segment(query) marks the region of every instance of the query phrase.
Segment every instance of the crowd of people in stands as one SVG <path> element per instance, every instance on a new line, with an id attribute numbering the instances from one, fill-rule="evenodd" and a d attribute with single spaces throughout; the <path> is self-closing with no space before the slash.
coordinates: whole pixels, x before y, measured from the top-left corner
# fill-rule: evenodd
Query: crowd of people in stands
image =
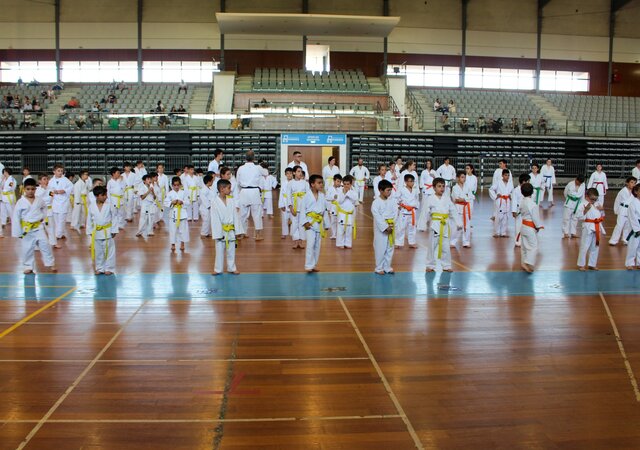
<path id="1" fill-rule="evenodd" d="M 433 111 L 441 113 L 439 120 L 441 126 L 444 131 L 448 131 L 452 129 L 458 129 L 464 133 L 470 132 L 474 130 L 478 133 L 503 133 L 503 128 L 505 128 L 505 122 L 502 117 L 494 118 L 490 115 L 486 117 L 482 115 L 477 118 L 475 122 L 471 122 L 468 117 L 463 117 L 459 119 L 454 119 L 455 123 L 452 124 L 450 116 L 455 116 L 457 109 L 455 102 L 451 99 L 445 106 L 438 97 L 436 98 L 433 105 Z M 514 116 L 506 125 L 506 129 L 513 134 L 518 134 L 526 132 L 532 135 L 534 128 L 534 123 L 530 117 L 524 122 L 524 126 L 521 130 L 520 119 Z M 537 129 L 539 134 L 542 133 L 546 134 L 551 131 L 545 118 L 542 115 L 537 122 Z"/>

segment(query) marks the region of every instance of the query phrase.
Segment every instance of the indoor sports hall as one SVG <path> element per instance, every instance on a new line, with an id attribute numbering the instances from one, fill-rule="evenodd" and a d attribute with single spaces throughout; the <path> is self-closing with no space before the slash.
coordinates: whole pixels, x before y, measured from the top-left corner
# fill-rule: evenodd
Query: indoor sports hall
<path id="1" fill-rule="evenodd" d="M 640 449 L 640 188 L 635 187 L 640 175 L 640 0 L 242 0 L 0 0 L 0 449 L 148 449 L 157 450 L 226 449 Z"/>

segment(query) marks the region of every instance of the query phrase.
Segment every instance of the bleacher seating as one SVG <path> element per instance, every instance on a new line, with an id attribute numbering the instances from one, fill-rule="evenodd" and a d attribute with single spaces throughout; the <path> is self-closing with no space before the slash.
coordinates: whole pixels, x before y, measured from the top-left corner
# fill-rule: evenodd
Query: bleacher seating
<path id="1" fill-rule="evenodd" d="M 188 112 L 191 99 L 194 91 L 194 87 L 189 87 L 187 92 L 182 91 L 178 92 L 179 84 L 156 83 L 146 83 L 141 85 L 133 84 L 127 85 L 128 89 L 121 92 L 115 89 L 115 94 L 118 102 L 112 105 L 108 103 L 107 108 L 110 113 L 119 114 L 138 113 L 154 111 L 158 101 L 163 101 L 167 114 L 174 105 L 177 109 L 181 104 Z M 104 98 L 106 99 L 110 92 L 110 84 L 87 84 L 83 85 L 77 96 L 83 109 L 89 110 L 94 103 Z"/>
<path id="2" fill-rule="evenodd" d="M 544 98 L 553 104 L 559 109 L 571 120 L 578 120 L 608 122 L 637 122 L 640 118 L 640 101 L 634 97 L 617 97 L 597 96 L 543 93 Z"/>
<path id="3" fill-rule="evenodd" d="M 370 93 L 370 88 L 364 73 L 360 70 L 340 70 L 328 72 L 314 72 L 297 69 L 289 69 L 259 68 L 254 71 L 253 90 L 273 92 L 283 91 L 300 92 L 334 92 L 357 93 Z"/>
<path id="4" fill-rule="evenodd" d="M 514 117 L 519 119 L 521 126 L 528 117 L 535 123 L 543 113 L 541 109 L 533 103 L 527 94 L 512 92 L 469 90 L 423 89 L 411 89 L 415 95 L 424 111 L 432 111 L 435 99 L 440 98 L 442 105 L 447 105 L 449 100 L 453 100 L 456 106 L 456 113 L 449 116 L 461 118 L 466 116 L 473 123 L 479 116 L 490 117 L 495 119 L 502 118 L 506 124 Z"/>

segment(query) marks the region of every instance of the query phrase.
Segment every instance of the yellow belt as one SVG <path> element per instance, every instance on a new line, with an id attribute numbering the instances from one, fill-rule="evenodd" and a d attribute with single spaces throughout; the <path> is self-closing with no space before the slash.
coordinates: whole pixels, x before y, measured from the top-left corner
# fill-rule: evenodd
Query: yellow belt
<path id="1" fill-rule="evenodd" d="M 15 192 L 13 191 L 8 191 L 1 193 L 6 197 L 7 197 L 8 202 L 12 205 L 15 203 L 16 199 Z"/>
<path id="2" fill-rule="evenodd" d="M 318 213 L 313 212 L 309 212 L 305 215 L 311 219 L 311 223 L 318 223 L 320 228 L 320 232 L 321 238 L 325 238 L 326 236 L 326 232 L 324 228 L 324 219 L 323 215 Z"/>
<path id="3" fill-rule="evenodd" d="M 297 208 L 297 204 L 298 198 L 301 198 L 305 196 L 306 194 L 306 192 L 302 191 L 304 192 L 297 192 L 293 193 L 294 200 L 293 202 L 293 206 L 294 212 L 298 213 Z"/>
<path id="4" fill-rule="evenodd" d="M 73 207 L 75 201 L 75 197 L 72 193 L 70 196 L 70 199 L 71 207 Z"/>
<path id="5" fill-rule="evenodd" d="M 21 237 L 22 238 L 23 237 L 32 231 L 39 228 L 41 221 L 34 222 L 22 221 L 21 222 L 21 228 L 23 229 L 23 233 Z"/>
<path id="6" fill-rule="evenodd" d="M 349 220 L 349 216 L 353 215 L 354 211 L 346 211 L 342 209 L 337 201 L 334 201 L 333 204 L 335 205 L 337 213 L 341 213 L 345 215 L 346 216 L 344 226 L 345 233 L 349 223 L 348 225 Z M 356 224 L 354 219 L 352 226 L 353 224 L 353 239 L 357 238 L 356 237 Z"/>
<path id="7" fill-rule="evenodd" d="M 49 223 L 48 219 L 48 215 L 46 215 L 44 221 L 45 225 L 48 225 Z M 47 208 L 48 211 L 52 210 L 52 205 L 48 205 Z"/>
<path id="8" fill-rule="evenodd" d="M 128 186 L 126 187 L 125 187 L 123 195 L 124 196 L 128 199 L 129 199 L 129 195 L 128 192 L 130 191 L 134 191 L 134 186 Z"/>
<path id="9" fill-rule="evenodd" d="M 179 228 L 181 220 L 181 218 L 182 204 L 177 204 L 176 206 L 177 214 L 176 223 L 176 227 Z"/>
<path id="10" fill-rule="evenodd" d="M 117 198 L 117 202 L 116 207 L 118 210 L 121 206 L 121 202 L 123 195 L 111 194 L 111 196 Z"/>
<path id="11" fill-rule="evenodd" d="M 393 219 L 386 219 L 386 223 L 391 226 L 391 232 L 388 237 L 389 242 L 389 246 L 393 247 L 395 239 L 395 220 Z"/>
<path id="12" fill-rule="evenodd" d="M 436 213 L 432 213 L 431 219 L 440 222 L 439 235 L 438 254 L 437 258 L 441 258 L 442 256 L 443 234 L 444 230 L 444 226 L 447 225 L 449 216 L 448 214 Z"/>
<path id="13" fill-rule="evenodd" d="M 190 194 L 190 200 L 191 202 L 195 202 L 197 195 L 194 195 L 199 188 L 196 186 L 190 186 L 189 189 L 191 191 Z"/>
<path id="14" fill-rule="evenodd" d="M 225 234 L 225 245 L 228 250 L 229 246 L 228 233 L 232 231 L 235 231 L 235 226 L 232 224 L 222 224 L 222 229 Z"/>
<path id="15" fill-rule="evenodd" d="M 91 256 L 93 261 L 95 261 L 95 241 L 96 233 L 100 231 L 104 231 L 105 237 L 107 240 L 107 244 L 105 248 L 105 260 L 108 254 L 108 241 L 107 230 L 113 225 L 110 223 L 103 225 L 95 225 L 91 234 Z"/>
<path id="16" fill-rule="evenodd" d="M 82 203 L 84 207 L 85 215 L 85 217 L 88 213 L 87 195 L 85 194 L 81 194 Z"/>

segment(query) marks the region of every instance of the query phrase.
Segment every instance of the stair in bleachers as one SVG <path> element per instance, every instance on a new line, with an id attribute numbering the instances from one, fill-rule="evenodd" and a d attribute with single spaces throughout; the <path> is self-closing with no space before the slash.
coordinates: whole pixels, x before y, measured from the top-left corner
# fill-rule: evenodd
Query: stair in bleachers
<path id="1" fill-rule="evenodd" d="M 366 79 L 368 83 L 370 88 L 370 92 L 373 94 L 387 94 L 388 92 L 384 84 L 380 78 L 378 77 L 370 77 Z"/>
<path id="2" fill-rule="evenodd" d="M 528 94 L 529 99 L 541 110 L 544 116 L 553 126 L 555 131 L 561 133 L 568 131 L 571 133 L 575 133 L 579 130 L 567 130 L 567 116 L 551 102 L 547 100 L 544 96 L 533 94 Z"/>

